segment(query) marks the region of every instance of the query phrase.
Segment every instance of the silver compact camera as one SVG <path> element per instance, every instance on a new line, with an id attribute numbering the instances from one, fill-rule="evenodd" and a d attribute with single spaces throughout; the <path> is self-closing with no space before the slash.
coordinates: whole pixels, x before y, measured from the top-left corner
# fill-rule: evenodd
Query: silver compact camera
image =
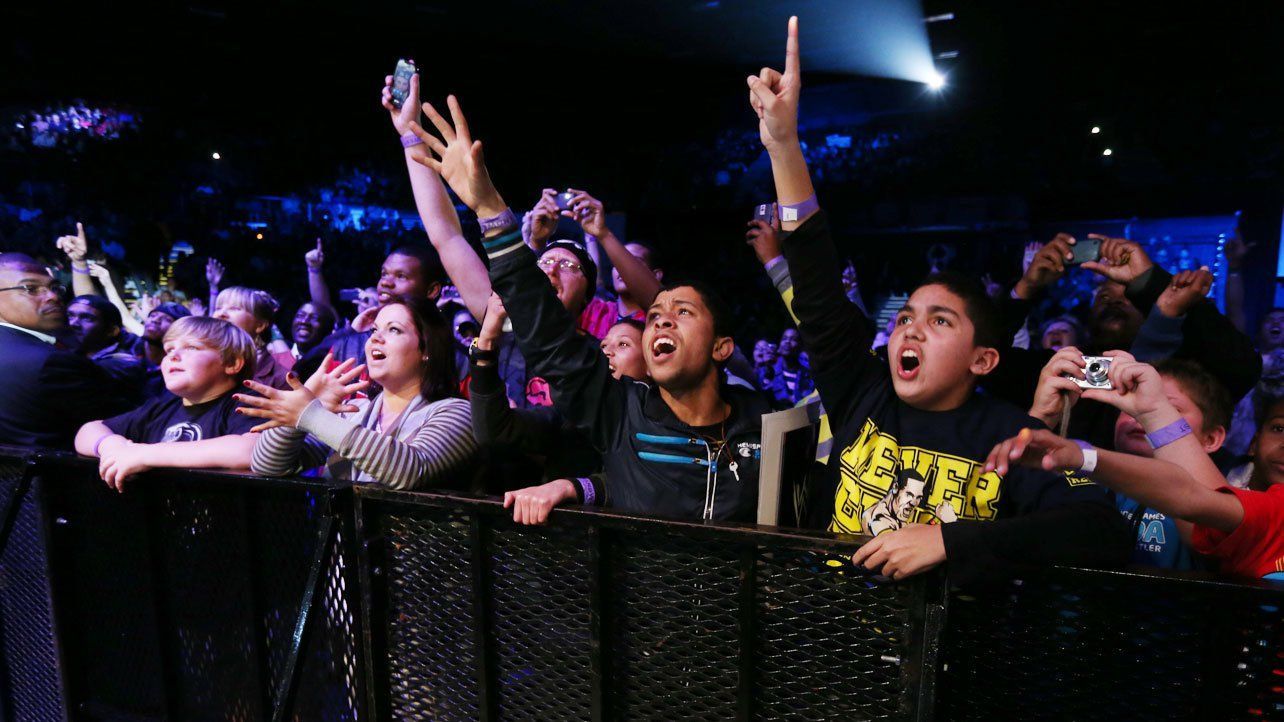
<path id="1" fill-rule="evenodd" d="M 1108 390 L 1112 388 L 1109 378 L 1109 372 L 1112 360 L 1108 357 L 1082 356 L 1085 363 L 1084 373 L 1085 379 L 1071 377 L 1078 386 L 1085 389 L 1103 389 Z"/>

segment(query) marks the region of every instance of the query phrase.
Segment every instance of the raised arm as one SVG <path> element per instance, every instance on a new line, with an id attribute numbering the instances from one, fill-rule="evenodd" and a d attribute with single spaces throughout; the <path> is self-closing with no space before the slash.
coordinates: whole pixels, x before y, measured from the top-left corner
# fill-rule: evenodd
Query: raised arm
<path id="1" fill-rule="evenodd" d="M 313 305 L 334 308 L 328 286 L 323 273 L 324 255 L 322 238 L 317 238 L 315 249 L 309 250 L 305 255 L 305 264 L 307 269 L 310 300 Z"/>
<path id="2" fill-rule="evenodd" d="M 215 258 L 211 257 L 207 260 L 206 269 L 206 276 L 209 289 L 209 313 L 212 317 L 217 307 L 216 300 L 220 290 L 221 282 L 225 273 L 225 267 Z"/>
<path id="3" fill-rule="evenodd" d="M 446 272 L 459 292 L 464 304 L 479 322 L 483 320 L 491 288 L 485 265 L 465 238 L 454 206 L 437 172 L 419 161 L 428 154 L 427 147 L 419 141 L 403 150 L 416 207 L 430 242 L 437 251 Z M 381 103 L 388 111 L 392 124 L 405 143 L 418 140 L 411 128 L 412 123 L 418 124 L 420 118 L 419 77 L 417 73 L 411 78 L 409 93 L 401 108 L 396 108 L 391 101 L 391 76 L 386 77 Z"/>
<path id="4" fill-rule="evenodd" d="M 810 358 L 818 390 L 831 419 L 845 419 L 858 401 L 877 384 L 886 381 L 887 365 L 869 353 L 874 331 L 867 318 L 846 297 L 841 280 L 842 264 L 832 240 L 825 214 L 818 211 L 810 178 L 797 133 L 797 113 L 801 84 L 797 17 L 789 20 L 784 74 L 767 67 L 748 79 L 750 103 L 759 119 L 760 137 L 771 159 L 784 235 L 783 249 L 793 283 L 793 301 L 791 307 Z"/>
<path id="5" fill-rule="evenodd" d="M 481 142 L 472 140 L 466 119 L 454 95 L 447 97 L 454 127 L 426 102 L 423 109 L 443 138 L 434 137 L 415 123 L 410 126 L 436 156 L 420 160 L 439 173 L 455 192 L 480 218 L 507 218 L 487 233 L 482 243 L 490 261 L 490 279 L 512 320 L 516 338 L 527 362 L 527 370 L 550 381 L 556 406 L 571 423 L 586 429 L 597 448 L 606 448 L 615 442 L 625 408 L 623 384 L 614 380 L 595 340 L 577 333 L 574 322 L 535 261 L 534 252 L 524 242 L 517 222 L 490 179 L 483 157 Z"/>
<path id="6" fill-rule="evenodd" d="M 121 314 L 122 324 L 126 331 L 141 336 L 144 331 L 144 323 L 137 318 L 130 310 L 121 297 L 114 283 L 106 266 L 90 261 L 89 266 L 90 274 L 100 283 L 108 300 L 114 305 Z"/>

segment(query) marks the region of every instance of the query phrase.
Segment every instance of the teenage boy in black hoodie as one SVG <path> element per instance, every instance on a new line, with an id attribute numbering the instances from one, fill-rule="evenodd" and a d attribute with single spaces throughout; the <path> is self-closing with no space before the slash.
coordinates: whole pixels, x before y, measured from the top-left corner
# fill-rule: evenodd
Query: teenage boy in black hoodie
<path id="1" fill-rule="evenodd" d="M 445 141 L 412 124 L 411 129 L 435 153 L 418 160 L 436 171 L 478 216 L 484 233 L 483 246 L 489 259 L 491 284 L 510 315 L 517 341 L 531 373 L 549 380 L 555 405 L 567 421 L 585 430 L 603 456 L 605 483 L 599 479 L 559 480 L 543 486 L 537 500 L 529 495 L 521 503 L 539 507 L 526 510 L 535 515 L 558 503 L 576 500 L 634 512 L 689 519 L 751 520 L 756 512 L 761 415 L 770 408 L 759 394 L 725 384 L 719 367 L 731 357 L 734 344 L 727 327 L 731 318 L 715 294 L 699 284 L 681 284 L 662 289 L 648 309 L 642 347 L 653 384 L 612 377 L 608 360 L 598 348 L 598 340 L 577 334 L 574 320 L 559 300 L 530 248 L 523 242 L 518 221 L 494 187 L 483 160 L 480 141 L 474 142 L 457 100 L 448 97 L 453 126 L 425 102 L 424 110 Z"/>
<path id="2" fill-rule="evenodd" d="M 768 68 L 748 78 L 751 105 L 760 119 L 760 135 L 771 159 L 785 237 L 782 245 L 794 282 L 793 309 L 834 434 L 835 453 L 829 462 L 837 490 L 828 514 L 831 531 L 879 534 L 855 554 L 853 561 L 895 579 L 917 574 L 948 561 L 951 580 L 960 583 L 1007 573 L 1030 563 L 1123 564 L 1129 552 L 1129 528 L 1109 505 L 1105 491 L 1078 473 L 1055 474 L 1029 469 L 1002 477 L 981 467 L 993 446 L 1022 428 L 1042 425 L 1015 407 L 974 392 L 978 381 L 998 365 L 1000 347 L 1005 347 L 999 315 L 979 283 L 951 275 L 933 276 L 916 290 L 898 316 L 885 364 L 870 353 L 870 324 L 843 293 L 838 259 L 824 213 L 819 211 L 797 133 L 797 109 L 801 87 L 796 18 L 790 18 L 784 74 Z"/>

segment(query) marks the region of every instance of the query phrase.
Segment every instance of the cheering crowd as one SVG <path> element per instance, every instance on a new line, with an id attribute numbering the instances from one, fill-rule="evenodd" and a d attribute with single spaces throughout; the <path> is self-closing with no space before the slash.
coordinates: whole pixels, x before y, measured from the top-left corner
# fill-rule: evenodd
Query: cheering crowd
<path id="1" fill-rule="evenodd" d="M 1228 316 L 1206 298 L 1214 278 L 1205 268 L 1166 272 L 1129 239 L 1061 235 L 1030 249 L 1023 275 L 1011 289 L 950 271 L 934 272 L 915 288 L 888 328 L 878 328 L 862 301 L 855 267 L 840 258 L 797 130 L 801 87 L 797 20 L 790 20 L 784 71 L 766 68 L 746 81 L 777 199 L 748 223 L 743 234 L 795 326 L 743 348 L 735 342 L 729 305 L 706 279 L 668 277 L 653 248 L 616 237 L 602 203 L 587 191 L 544 189 L 530 211 L 516 214 L 494 183 L 459 100 L 449 95 L 445 114 L 421 100 L 418 75 L 401 96 L 388 77 L 380 99 L 399 141 L 427 242 L 392 247 L 370 287 L 340 293 L 357 311 L 346 319 L 326 283 L 323 243 L 305 257 L 309 296 L 287 325 L 270 290 L 223 285 L 224 264 L 207 264 L 208 298 L 154 298 L 136 310 L 123 301 L 105 266 L 89 261 L 85 230 L 52 241 L 70 265 L 72 293 L 28 254 L 0 252 L 0 366 L 10 381 L 0 393 L 0 444 L 65 448 L 97 458 L 103 481 L 123 492 L 134 475 L 155 467 L 224 468 L 273 475 L 308 473 L 401 489 L 452 488 L 502 494 L 517 523 L 542 524 L 556 505 L 580 504 L 680 519 L 752 521 L 757 510 L 763 414 L 798 404 L 819 404 L 817 467 L 807 474 L 807 525 L 871 537 L 852 562 L 896 580 L 945 564 L 952 580 L 964 584 L 1049 564 L 1114 566 L 1133 561 L 1174 569 L 1211 569 L 1245 577 L 1284 577 L 1284 313 L 1269 314 L 1256 341 L 1243 332 L 1237 270 L 1248 250 L 1237 238 L 1229 245 Z M 1086 320 L 1058 317 L 1032 329 L 1034 307 L 1071 273 L 1099 278 Z M 480 244 L 466 237 L 454 198 L 477 216 Z M 579 225 L 585 241 L 560 236 L 562 218 Z"/>

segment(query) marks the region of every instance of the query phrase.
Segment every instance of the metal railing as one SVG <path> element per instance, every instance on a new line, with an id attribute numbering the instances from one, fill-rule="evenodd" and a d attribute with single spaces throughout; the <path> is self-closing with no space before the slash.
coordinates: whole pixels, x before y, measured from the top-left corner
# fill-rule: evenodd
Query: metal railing
<path id="1" fill-rule="evenodd" d="M 454 494 L 409 493 L 316 480 L 183 471 L 149 471 L 118 494 L 102 485 L 93 463 L 65 454 L 0 450 L 0 720 L 161 720 L 966 719 L 1284 718 L 1284 587 L 1168 575 L 1059 569 L 982 592 L 946 594 L 937 574 L 891 585 L 850 566 L 859 538 L 749 526 L 678 522 L 574 509 L 558 510 L 544 527 L 515 526 L 497 501 Z"/>

